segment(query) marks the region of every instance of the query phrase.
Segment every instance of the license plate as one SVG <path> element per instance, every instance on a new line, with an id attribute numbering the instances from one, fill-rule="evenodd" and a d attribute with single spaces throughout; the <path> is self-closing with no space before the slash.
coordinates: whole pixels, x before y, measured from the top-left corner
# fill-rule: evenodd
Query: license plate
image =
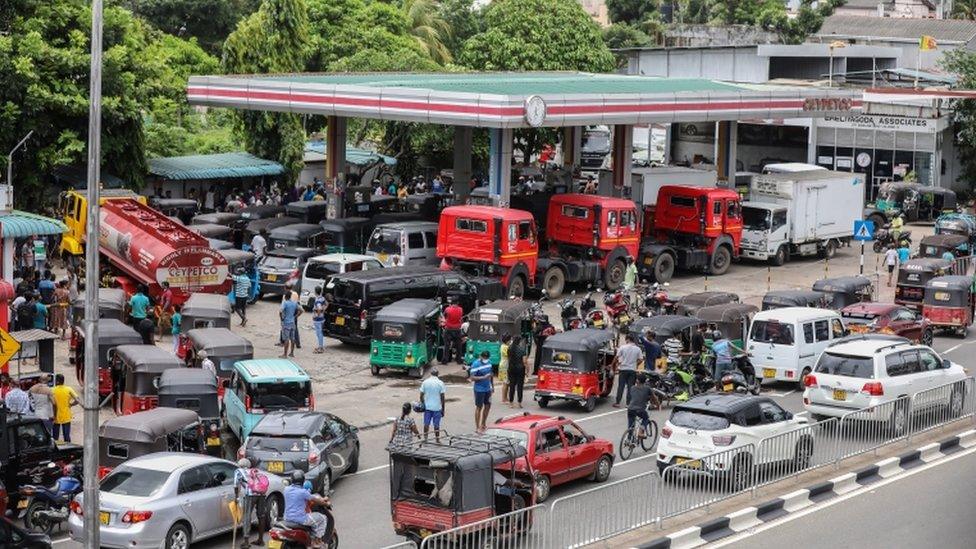
<path id="1" fill-rule="evenodd" d="M 206 442 L 207 446 L 219 446 L 221 445 L 221 441 L 219 437 L 207 437 Z"/>
<path id="2" fill-rule="evenodd" d="M 733 390 L 733 385 L 731 384 L 724 384 L 723 387 L 723 391 L 728 392 L 732 392 Z"/>
<path id="3" fill-rule="evenodd" d="M 17 509 L 25 509 L 28 505 L 28 500 L 29 499 L 23 498 L 18 501 Z"/>
<path id="4" fill-rule="evenodd" d="M 763 371 L 763 377 L 766 378 L 774 378 L 776 374 L 776 370 L 771 368 L 764 368 Z"/>
<path id="5" fill-rule="evenodd" d="M 278 540 L 270 539 L 267 543 L 267 548 L 270 549 L 281 549 L 282 547 L 282 542 Z"/>
<path id="6" fill-rule="evenodd" d="M 593 323 L 595 328 L 596 327 L 599 328 L 603 327 L 604 323 L 602 320 L 595 320 Z"/>
<path id="7" fill-rule="evenodd" d="M 271 461 L 266 464 L 267 472 L 276 473 L 282 473 L 284 468 L 283 462 L 279 461 Z"/>
<path id="8" fill-rule="evenodd" d="M 581 395 L 583 392 L 583 388 L 581 387 L 575 387 L 572 389 L 572 393 L 575 394 Z"/>
<path id="9" fill-rule="evenodd" d="M 653 263 L 653 258 L 651 257 L 645 257 L 643 261 L 644 264 L 647 265 L 652 265 Z"/>
<path id="10" fill-rule="evenodd" d="M 273 274 L 268 274 L 267 277 L 267 281 L 271 282 L 275 282 L 277 279 L 277 275 Z"/>
<path id="11" fill-rule="evenodd" d="M 99 516 L 100 523 L 104 525 L 108 525 L 110 520 L 110 514 L 107 512 L 101 512 L 100 511 Z"/>
<path id="12" fill-rule="evenodd" d="M 839 401 L 844 401 L 846 400 L 847 392 L 844 390 L 837 389 L 833 390 L 833 399 Z"/>
<path id="13" fill-rule="evenodd" d="M 681 465 L 686 468 L 695 469 L 701 469 L 701 464 L 700 460 L 691 460 L 688 458 L 683 458 L 679 457 L 674 460 L 677 465 Z"/>
<path id="14" fill-rule="evenodd" d="M 335 325 L 340 326 L 344 326 L 345 322 L 345 318 L 338 315 L 335 319 Z"/>
<path id="15" fill-rule="evenodd" d="M 414 362 L 414 358 L 412 357 L 406 357 L 405 359 L 405 363 L 409 364 L 413 364 Z"/>

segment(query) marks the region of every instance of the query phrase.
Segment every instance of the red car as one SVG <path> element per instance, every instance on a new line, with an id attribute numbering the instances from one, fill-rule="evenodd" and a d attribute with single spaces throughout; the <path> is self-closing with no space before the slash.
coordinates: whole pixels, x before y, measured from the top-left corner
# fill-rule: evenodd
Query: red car
<path id="1" fill-rule="evenodd" d="M 929 321 L 919 313 L 907 307 L 891 303 L 884 303 L 862 302 L 845 307 L 840 312 L 843 318 L 845 325 L 851 333 L 873 333 L 894 334 L 927 345 L 931 345 L 933 338 L 933 329 Z"/>
<path id="2" fill-rule="evenodd" d="M 526 413 L 500 418 L 487 430 L 487 434 L 510 438 L 527 449 L 526 459 L 530 460 L 536 474 L 537 504 L 549 498 L 552 486 L 583 478 L 598 482 L 604 482 L 609 478 L 613 462 L 614 451 L 612 442 L 589 435 L 569 418 L 530 414 Z M 523 460 L 516 463 L 516 470 L 526 468 Z"/>

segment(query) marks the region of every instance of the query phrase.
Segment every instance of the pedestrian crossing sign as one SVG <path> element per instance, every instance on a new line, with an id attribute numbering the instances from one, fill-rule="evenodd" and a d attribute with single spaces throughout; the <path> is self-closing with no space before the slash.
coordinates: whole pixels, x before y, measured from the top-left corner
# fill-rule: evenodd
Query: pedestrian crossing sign
<path id="1" fill-rule="evenodd" d="M 870 241 L 874 239 L 874 224 L 872 221 L 864 220 L 854 220 L 854 232 L 853 239 L 859 241 Z"/>
<path id="2" fill-rule="evenodd" d="M 5 364 L 20 350 L 21 344 L 16 340 L 4 329 L 0 328 L 0 365 Z"/>

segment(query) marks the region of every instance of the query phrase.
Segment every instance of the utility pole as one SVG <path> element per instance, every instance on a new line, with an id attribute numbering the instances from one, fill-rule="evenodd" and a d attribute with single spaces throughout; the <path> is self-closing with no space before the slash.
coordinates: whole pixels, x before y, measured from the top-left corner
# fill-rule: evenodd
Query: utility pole
<path id="1" fill-rule="evenodd" d="M 34 130 L 30 130 L 9 152 L 7 158 L 7 177 L 6 184 L 12 187 L 13 167 L 13 155 L 20 147 L 24 145 L 34 132 Z"/>
<path id="2" fill-rule="evenodd" d="M 99 279 L 99 257 L 98 252 L 99 230 L 100 159 L 102 42 L 103 30 L 103 0 L 92 0 L 92 20 L 90 74 L 90 97 L 87 170 L 87 195 L 85 313 L 84 327 L 85 339 L 85 353 L 83 399 L 85 429 L 83 469 L 85 471 L 83 489 L 85 548 L 95 548 L 100 546 L 99 539 L 100 517 L 99 508 L 97 432 L 99 424 L 97 321 L 98 317 L 97 302 Z"/>

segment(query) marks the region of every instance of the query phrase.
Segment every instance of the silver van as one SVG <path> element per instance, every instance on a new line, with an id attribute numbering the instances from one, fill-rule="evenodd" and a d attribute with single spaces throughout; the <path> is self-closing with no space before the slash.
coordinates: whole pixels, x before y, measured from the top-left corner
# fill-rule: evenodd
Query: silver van
<path id="1" fill-rule="evenodd" d="M 438 224 L 434 222 L 413 221 L 380 224 L 373 231 L 366 248 L 366 254 L 376 258 L 386 267 L 432 265 L 437 264 L 436 251 Z"/>

